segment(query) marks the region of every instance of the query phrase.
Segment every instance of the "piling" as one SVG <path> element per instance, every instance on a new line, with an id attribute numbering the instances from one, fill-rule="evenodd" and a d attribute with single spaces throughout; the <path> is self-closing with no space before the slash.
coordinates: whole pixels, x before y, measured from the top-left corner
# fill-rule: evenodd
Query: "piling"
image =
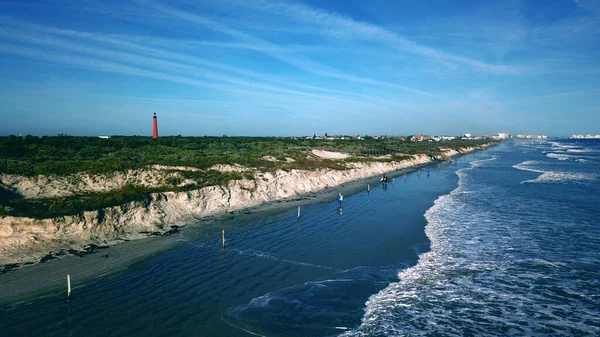
<path id="1" fill-rule="evenodd" d="M 225 230 L 222 230 L 222 247 L 225 248 Z"/>
<path id="2" fill-rule="evenodd" d="M 370 192 L 370 184 L 368 184 L 367 187 L 367 191 Z"/>
<path id="3" fill-rule="evenodd" d="M 297 218 L 300 219 L 301 214 L 301 210 L 300 206 L 298 206 L 297 213 Z"/>
<path id="4" fill-rule="evenodd" d="M 71 275 L 67 274 L 67 284 L 68 296 L 70 299 L 71 291 L 71 287 L 70 276 Z"/>

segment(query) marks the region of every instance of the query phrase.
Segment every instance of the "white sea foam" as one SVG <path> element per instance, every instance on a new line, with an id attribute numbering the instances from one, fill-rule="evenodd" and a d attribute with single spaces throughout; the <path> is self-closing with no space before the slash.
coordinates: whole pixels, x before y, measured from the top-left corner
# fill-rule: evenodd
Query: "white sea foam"
<path id="1" fill-rule="evenodd" d="M 550 170 L 544 170 L 538 167 L 544 163 L 537 161 L 526 161 L 519 164 L 514 165 L 511 167 L 521 170 L 533 172 L 537 173 L 541 173 L 541 175 L 535 179 L 526 180 L 521 182 L 522 183 L 575 183 L 595 180 L 600 178 L 598 174 L 587 173 L 573 172 Z"/>
<path id="2" fill-rule="evenodd" d="M 546 171 L 536 179 L 528 180 L 521 182 L 524 183 L 546 183 L 569 182 L 576 182 L 592 181 L 598 179 L 598 175 L 595 174 L 585 173 L 567 172 L 555 171 Z"/>
<path id="3" fill-rule="evenodd" d="M 552 147 L 557 147 L 561 149 L 573 149 L 578 148 L 581 146 L 573 145 L 564 144 L 556 142 L 551 142 Z"/>
<path id="4" fill-rule="evenodd" d="M 402 271 L 398 274 L 399 282 L 391 284 L 376 294 L 371 296 L 367 302 L 361 326 L 356 330 L 350 331 L 340 336 L 353 336 L 386 335 L 403 336 L 412 333 L 423 333 L 418 331 L 414 331 L 412 327 L 402 322 L 396 316 L 398 310 L 410 312 L 414 309 L 414 303 L 418 303 L 421 295 L 418 288 L 425 285 L 434 287 L 447 267 L 452 262 L 447 259 L 451 256 L 452 245 L 445 237 L 445 223 L 442 214 L 457 214 L 463 211 L 463 205 L 456 203 L 457 197 L 465 191 L 464 182 L 467 177 L 466 171 L 481 166 L 488 161 L 495 160 L 496 158 L 488 159 L 471 163 L 472 168 L 461 169 L 456 172 L 459 177 L 458 187 L 449 194 L 441 196 L 434 201 L 434 205 L 424 213 L 428 223 L 425 229 L 426 234 L 431 243 L 430 251 L 420 255 L 417 265 Z M 431 320 L 429 324 L 436 325 Z"/>
<path id="5" fill-rule="evenodd" d="M 479 167 L 486 163 L 486 162 L 493 161 L 498 159 L 498 156 L 495 155 L 491 157 L 492 158 L 478 160 L 474 161 L 471 162 L 472 167 Z"/>
<path id="6" fill-rule="evenodd" d="M 567 155 L 568 154 L 564 154 L 553 152 L 549 153 L 546 154 L 546 155 L 548 158 L 552 158 L 560 160 L 567 160 L 571 159 L 571 156 Z"/>
<path id="7" fill-rule="evenodd" d="M 554 207 L 536 199 L 527 199 L 527 206 L 506 196 L 497 196 L 495 190 L 469 189 L 469 169 L 459 171 L 459 187 L 450 194 L 439 197 L 425 214 L 427 220 L 426 233 L 431 243 L 431 251 L 420 255 L 418 264 L 399 273 L 399 280 L 369 298 L 361 324 L 358 328 L 340 335 L 345 337 L 435 335 L 457 336 L 468 335 L 570 335 L 574 330 L 595 336 L 600 330 L 593 324 L 597 311 L 581 305 L 580 299 L 593 293 L 594 289 L 586 289 L 595 281 L 590 281 L 583 286 L 565 287 L 562 282 L 559 290 L 552 282 L 540 282 L 549 277 L 558 280 L 572 272 L 572 261 L 554 259 L 554 249 L 546 249 L 540 245 L 539 237 L 561 235 L 562 232 L 547 231 L 549 227 L 533 225 L 538 220 L 549 221 L 542 216 L 544 207 Z M 514 167 L 526 171 L 541 172 L 538 161 L 526 161 Z M 538 255 L 545 249 L 548 255 Z M 492 202 L 495 207 L 484 207 Z M 464 191 L 475 192 L 468 195 Z"/>
<path id="8" fill-rule="evenodd" d="M 594 152 L 590 149 L 568 149 L 567 152 L 576 153 L 589 153 Z"/>
<path id="9" fill-rule="evenodd" d="M 590 158 L 582 155 L 583 154 L 589 153 L 593 152 L 588 150 L 574 149 L 570 149 L 566 151 L 547 151 L 549 152 L 544 151 L 543 153 L 545 153 L 548 158 L 551 158 L 556 159 L 561 161 L 568 160 L 574 160 L 585 159 Z"/>
<path id="10" fill-rule="evenodd" d="M 534 165 L 539 165 L 543 163 L 543 162 L 532 160 L 528 161 L 525 161 L 519 164 L 514 165 L 511 167 L 521 170 L 539 173 L 545 173 L 546 171 L 532 167 Z"/>

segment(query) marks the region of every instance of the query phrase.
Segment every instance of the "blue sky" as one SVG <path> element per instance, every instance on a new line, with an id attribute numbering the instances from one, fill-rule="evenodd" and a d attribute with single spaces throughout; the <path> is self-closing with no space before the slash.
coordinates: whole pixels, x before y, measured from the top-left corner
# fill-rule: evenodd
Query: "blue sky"
<path id="1" fill-rule="evenodd" d="M 490 134 L 499 132 L 568 135 L 575 133 L 600 133 L 600 0 L 504 1 L 429 1 L 333 0 L 278 1 L 256 0 L 134 0 L 112 1 L 88 0 L 49 0 L 27 1 L 0 1 L 0 134 L 151 135 L 152 112 L 158 112 L 160 135 L 237 135 L 376 134 Z"/>

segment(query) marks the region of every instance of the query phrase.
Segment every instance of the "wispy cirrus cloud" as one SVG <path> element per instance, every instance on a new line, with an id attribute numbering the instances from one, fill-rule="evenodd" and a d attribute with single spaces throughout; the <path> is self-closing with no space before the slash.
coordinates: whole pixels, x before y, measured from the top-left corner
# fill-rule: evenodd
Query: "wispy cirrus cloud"
<path id="1" fill-rule="evenodd" d="M 257 46 L 257 49 L 274 58 L 294 66 L 304 71 L 321 76 L 333 78 L 340 80 L 346 80 L 364 84 L 385 86 L 393 89 L 397 89 L 423 95 L 443 98 L 423 90 L 413 88 L 403 85 L 384 81 L 361 77 L 349 76 L 331 67 L 298 55 L 282 46 L 269 42 L 263 39 L 233 28 L 215 21 L 205 16 L 192 13 L 149 0 L 136 0 L 142 4 L 148 5 L 174 17 L 187 21 L 242 40 Z"/>
<path id="2" fill-rule="evenodd" d="M 239 88 L 259 90 L 275 94 L 279 93 L 317 99 L 328 100 L 350 104 L 363 104 L 367 101 L 391 104 L 398 104 L 396 102 L 351 92 L 347 92 L 314 86 L 298 84 L 275 77 L 263 75 L 259 73 L 202 60 L 176 53 L 162 51 L 145 47 L 138 50 L 141 46 L 109 38 L 98 37 L 90 33 L 63 30 L 36 26 L 36 28 L 42 28 L 45 33 L 32 34 L 10 28 L 0 27 L 0 37 L 38 46 L 45 50 L 34 49 L 29 47 L 11 46 L 4 44 L 1 50 L 6 53 L 18 54 L 26 57 L 42 59 L 67 65 L 104 71 L 120 73 L 221 90 L 228 92 L 241 92 L 245 94 L 257 93 Z M 49 35 L 48 32 L 56 33 L 65 36 L 82 38 L 88 42 L 90 38 L 105 42 L 115 42 L 121 46 L 127 47 L 127 52 L 92 46 L 88 43 L 79 43 Z M 212 71 L 193 64 L 198 63 L 237 74 L 247 76 L 250 80 L 220 72 Z M 310 91 L 302 91 L 285 88 L 289 86 L 299 87 Z M 57 50 L 62 53 L 48 53 L 48 48 Z M 144 66 L 155 70 L 149 71 L 138 67 Z M 332 93 L 337 95 L 323 95 L 318 92 Z M 272 81 L 280 86 L 267 84 Z M 257 78 L 262 81 L 257 82 L 250 79 Z M 155 58 L 166 55 L 167 59 Z M 173 75 L 174 71 L 180 75 Z M 81 57 L 75 55 L 87 55 Z M 151 57 L 145 55 L 155 55 Z"/>
<path id="3" fill-rule="evenodd" d="M 39 49 L 11 44 L 0 43 L 0 53 L 13 54 L 33 59 L 42 59 L 47 62 L 51 62 L 71 67 L 135 76 L 221 91 L 231 94 L 236 94 L 257 99 L 261 98 L 272 104 L 278 102 L 283 111 L 290 111 L 286 103 L 296 102 L 296 105 L 306 104 L 308 101 L 297 98 L 298 96 L 313 99 L 319 99 L 322 105 L 326 103 L 349 104 L 360 106 L 374 106 L 374 102 L 362 101 L 332 96 L 326 96 L 290 90 L 258 84 L 249 83 L 227 78 L 222 75 L 208 76 L 208 80 L 190 76 L 194 74 L 178 75 L 161 71 L 144 69 L 139 67 L 116 62 L 103 60 L 96 57 L 79 56 L 68 53 L 45 50 L 43 52 Z M 170 65 L 169 61 L 157 61 L 150 59 L 140 59 L 136 57 L 116 52 L 107 52 L 92 48 L 73 47 L 70 52 L 76 51 L 99 54 L 105 56 L 117 57 L 122 61 L 137 61 L 141 64 L 149 63 Z M 177 65 L 175 66 L 190 70 L 185 65 Z M 228 83 L 219 83 L 214 80 L 224 81 Z"/>
<path id="4" fill-rule="evenodd" d="M 158 66 L 171 72 L 175 70 L 185 71 L 187 75 L 193 74 L 207 80 L 218 81 L 258 89 L 324 99 L 343 101 L 349 103 L 353 103 L 369 101 L 401 106 L 406 105 L 400 102 L 388 99 L 366 95 L 359 92 L 352 92 L 317 86 L 304 84 L 284 78 L 200 58 L 183 53 L 170 51 L 164 48 L 150 47 L 148 43 L 144 44 L 133 42 L 137 37 L 123 35 L 115 36 L 94 34 L 94 33 L 49 27 L 18 21 L 5 17 L 3 21 L 10 23 L 12 27 L 20 27 L 22 30 L 0 27 L 0 35 L 6 38 L 40 45 L 53 48 L 61 48 L 70 53 L 82 53 L 111 59 L 118 62 L 127 61 L 132 64 L 139 65 Z M 369 85 L 386 87 L 443 99 L 444 97 L 427 92 L 392 83 L 365 78 L 361 78 L 341 73 L 322 67 L 318 74 L 343 80 L 347 80 Z M 81 40 L 85 45 L 74 43 L 72 39 Z M 169 44 L 172 40 L 162 39 L 163 43 Z M 272 45 L 273 49 L 279 51 L 280 47 Z M 145 41 L 153 41 L 152 37 L 147 37 Z M 90 42 L 101 45 L 96 48 Z M 318 93 L 335 94 L 327 96 Z M 293 88 L 307 90 L 298 91 Z M 107 49 L 105 45 L 112 47 Z M 207 70 L 211 68 L 216 70 Z"/>
<path id="5" fill-rule="evenodd" d="M 320 28 L 313 31 L 317 34 L 324 35 L 336 38 L 353 39 L 358 39 L 371 42 L 376 41 L 404 52 L 427 58 L 438 62 L 449 63 L 455 63 L 466 66 L 478 71 L 503 74 L 517 74 L 519 71 L 518 67 L 493 64 L 470 58 L 450 53 L 414 42 L 402 35 L 380 26 L 366 22 L 355 20 L 349 17 L 321 10 L 301 3 L 259 0 L 250 0 L 246 1 L 232 1 L 236 6 L 249 7 L 273 15 L 280 15 Z"/>
<path id="6" fill-rule="evenodd" d="M 93 55 L 97 58 L 100 57 L 112 60 L 117 60 L 121 63 L 135 64 L 152 68 L 167 69 L 187 74 L 187 76 L 193 75 L 199 78 L 204 78 L 212 82 L 188 82 L 197 85 L 212 86 L 208 84 L 222 82 L 249 88 L 262 90 L 323 99 L 341 100 L 341 98 L 288 89 L 245 80 L 206 69 L 161 59 L 119 51 L 115 51 L 78 44 L 65 40 L 42 35 L 23 34 L 17 31 L 0 28 L 0 37 L 6 37 L 16 39 L 22 42 L 30 43 L 47 47 L 60 49 L 71 54 L 75 53 Z M 143 74 L 138 71 L 129 73 L 136 75 Z M 135 68 L 120 67 L 115 69 L 128 69 L 130 70 Z M 70 62 L 75 58 L 69 58 Z M 26 55 L 32 55 L 30 52 Z M 353 101 L 346 101 L 349 103 Z"/>

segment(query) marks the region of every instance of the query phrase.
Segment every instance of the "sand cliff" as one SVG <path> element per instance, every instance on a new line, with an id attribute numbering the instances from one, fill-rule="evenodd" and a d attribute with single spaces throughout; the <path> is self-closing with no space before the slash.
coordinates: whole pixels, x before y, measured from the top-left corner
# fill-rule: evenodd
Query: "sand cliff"
<path id="1" fill-rule="evenodd" d="M 145 200 L 83 213 L 79 215 L 42 219 L 18 217 L 0 217 L 0 265 L 37 261 L 49 253 L 67 249 L 81 250 L 89 244 L 101 245 L 112 244 L 125 239 L 134 239 L 146 236 L 150 233 L 162 233 L 170 230 L 172 226 L 180 226 L 203 217 L 256 206 L 267 202 L 288 198 L 337 186 L 345 183 L 431 162 L 431 158 L 425 155 L 415 155 L 412 159 L 395 162 L 367 162 L 349 163 L 346 170 L 323 169 L 314 171 L 298 170 L 255 173 L 253 180 L 232 180 L 225 186 L 210 186 L 186 192 L 169 192 L 152 194 Z M 77 190 L 105 190 L 97 186 L 120 186 L 133 177 L 137 181 L 140 173 L 126 173 L 100 177 L 107 180 L 101 183 L 98 177 L 87 177 L 89 181 L 68 183 L 64 189 L 49 188 L 47 178 L 35 178 L 20 180 L 15 177 L 9 182 L 14 188 L 30 197 L 53 195 L 68 195 Z M 151 170 L 159 171 L 165 168 L 152 167 L 143 173 L 153 177 Z M 453 150 L 445 153 L 451 156 L 460 153 Z M 474 150 L 474 148 L 460 149 L 464 153 Z M 63 193 L 55 193 L 59 189 Z"/>

